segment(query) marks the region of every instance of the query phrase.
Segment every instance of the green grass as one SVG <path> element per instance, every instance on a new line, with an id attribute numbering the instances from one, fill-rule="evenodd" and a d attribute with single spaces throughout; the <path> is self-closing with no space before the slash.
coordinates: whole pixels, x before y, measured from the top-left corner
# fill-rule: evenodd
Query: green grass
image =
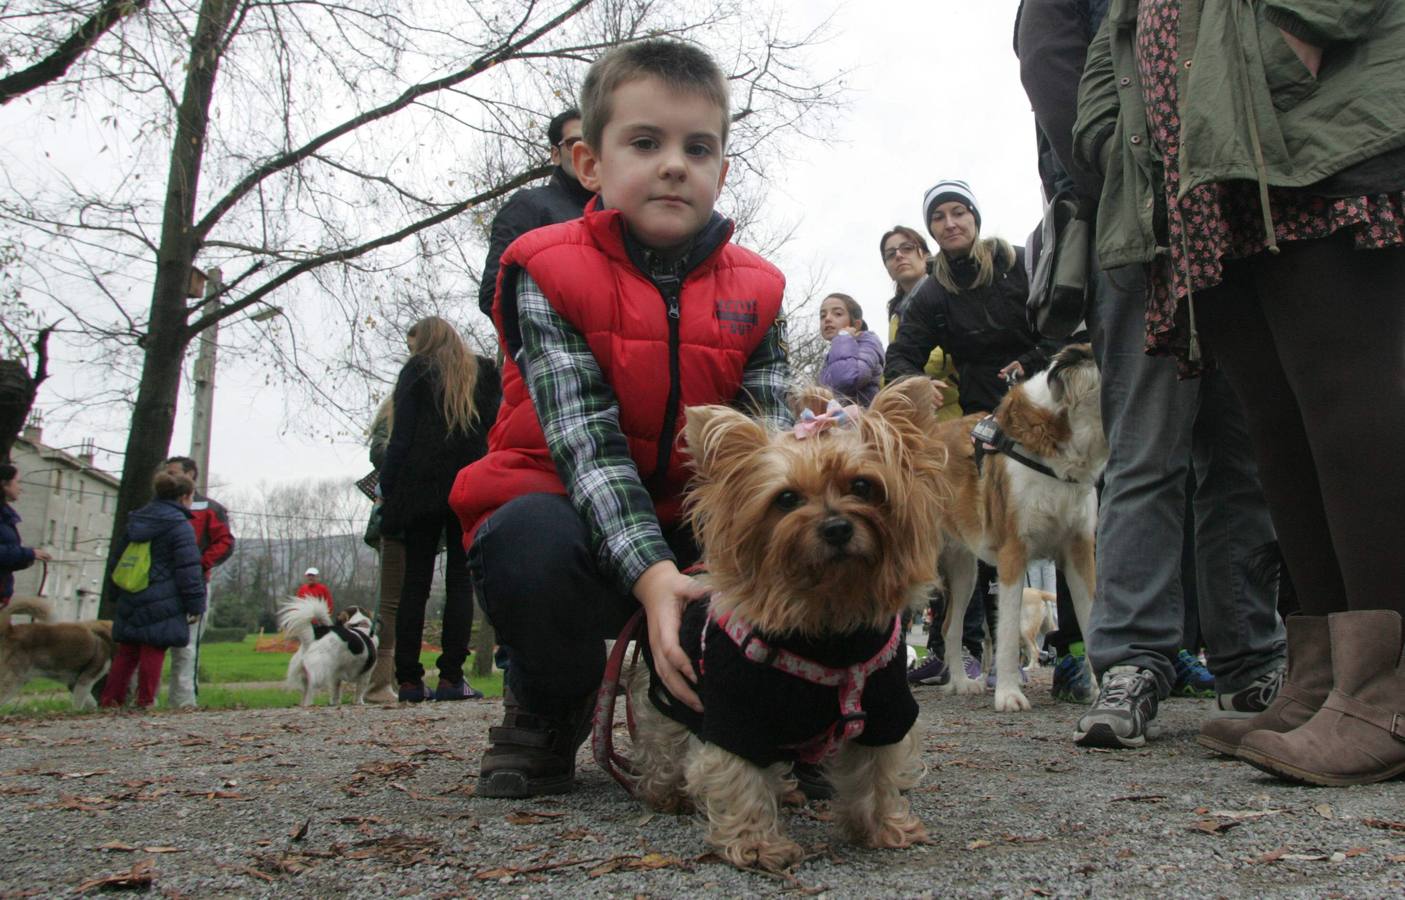
<path id="1" fill-rule="evenodd" d="M 255 652 L 256 636 L 248 636 L 241 642 L 203 644 L 200 650 L 200 703 L 202 708 L 223 709 L 292 707 L 298 703 L 299 694 L 280 688 L 252 687 L 259 683 L 280 682 L 285 678 L 291 653 Z M 80 714 L 74 711 L 64 685 L 48 679 L 36 679 L 26 685 L 20 700 L 0 709 L 7 714 L 42 716 Z M 502 673 L 494 670 L 488 677 L 470 676 L 470 683 L 489 697 L 500 697 L 502 693 Z M 427 673 L 427 681 L 433 686 L 437 673 L 434 663 L 438 653 L 421 653 L 421 662 Z M 158 699 L 158 709 L 164 702 L 164 687 L 168 679 L 169 655 L 162 675 L 163 689 Z M 328 699 L 324 695 L 317 700 L 317 705 L 325 705 Z"/>

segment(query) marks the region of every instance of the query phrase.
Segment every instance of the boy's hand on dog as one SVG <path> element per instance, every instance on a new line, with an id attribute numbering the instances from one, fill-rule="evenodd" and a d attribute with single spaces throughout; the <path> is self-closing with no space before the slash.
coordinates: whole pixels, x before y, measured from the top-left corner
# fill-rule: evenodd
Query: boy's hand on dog
<path id="1" fill-rule="evenodd" d="M 671 695 L 698 712 L 702 712 L 702 705 L 691 685 L 696 683 L 697 678 L 687 655 L 678 642 L 682 607 L 688 602 L 703 598 L 709 592 L 703 584 L 679 571 L 673 561 L 660 561 L 647 569 L 634 585 L 634 593 L 644 609 L 648 627 L 649 642 L 654 658 L 655 669 Z"/>

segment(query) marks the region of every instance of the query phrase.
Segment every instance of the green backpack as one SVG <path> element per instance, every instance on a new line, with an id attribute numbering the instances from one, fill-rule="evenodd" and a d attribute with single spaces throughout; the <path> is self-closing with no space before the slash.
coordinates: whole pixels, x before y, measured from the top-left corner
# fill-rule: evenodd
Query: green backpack
<path id="1" fill-rule="evenodd" d="M 116 586 L 129 593 L 137 593 L 146 589 L 150 582 L 151 556 L 151 541 L 135 541 L 128 543 L 117 563 L 111 577 Z"/>

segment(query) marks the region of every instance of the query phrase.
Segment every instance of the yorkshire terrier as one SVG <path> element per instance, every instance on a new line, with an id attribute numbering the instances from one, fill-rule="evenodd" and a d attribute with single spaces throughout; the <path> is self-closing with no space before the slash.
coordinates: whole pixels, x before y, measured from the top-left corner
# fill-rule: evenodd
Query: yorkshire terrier
<path id="1" fill-rule="evenodd" d="M 899 848 L 925 841 L 926 833 L 903 794 L 924 772 L 912 727 L 918 712 L 907 683 L 899 613 L 924 596 L 936 577 L 943 495 L 943 451 L 931 440 L 935 399 L 928 379 L 909 379 L 884 389 L 867 411 L 832 403 L 819 416 L 808 410 L 792 431 L 774 433 L 727 406 L 690 408 L 685 436 L 698 473 L 688 502 L 688 515 L 704 556 L 710 599 L 686 606 L 679 638 L 695 669 L 704 712 L 700 715 L 670 696 L 657 676 L 633 678 L 635 792 L 653 809 L 674 812 L 691 805 L 708 819 L 708 842 L 734 866 L 782 870 L 802 860 L 803 849 L 784 833 L 779 816 L 780 800 L 795 789 L 793 764 L 818 764 L 835 791 L 835 818 L 853 840 L 871 847 Z"/>

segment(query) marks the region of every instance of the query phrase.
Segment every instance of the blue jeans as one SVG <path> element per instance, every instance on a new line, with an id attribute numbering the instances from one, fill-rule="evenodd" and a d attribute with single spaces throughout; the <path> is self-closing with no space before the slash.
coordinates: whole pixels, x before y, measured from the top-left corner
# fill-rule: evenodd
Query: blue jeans
<path id="1" fill-rule="evenodd" d="M 1275 536 L 1258 478 L 1241 404 L 1222 372 L 1212 371 L 1195 380 L 1180 380 L 1173 359 L 1145 355 L 1145 279 L 1139 266 L 1100 274 L 1090 324 L 1102 380 L 1101 407 L 1109 449 L 1097 536 L 1097 588 L 1085 647 L 1098 677 L 1112 666 L 1130 665 L 1153 671 L 1163 698 L 1175 680 L 1173 659 L 1185 640 L 1181 564 L 1188 471 L 1193 464 L 1197 483 L 1192 503 L 1194 513 L 1198 606 L 1209 666 L 1221 694 L 1238 690 L 1283 663 L 1285 636 L 1276 609 L 1276 581 L 1254 578 L 1249 562 Z"/>

